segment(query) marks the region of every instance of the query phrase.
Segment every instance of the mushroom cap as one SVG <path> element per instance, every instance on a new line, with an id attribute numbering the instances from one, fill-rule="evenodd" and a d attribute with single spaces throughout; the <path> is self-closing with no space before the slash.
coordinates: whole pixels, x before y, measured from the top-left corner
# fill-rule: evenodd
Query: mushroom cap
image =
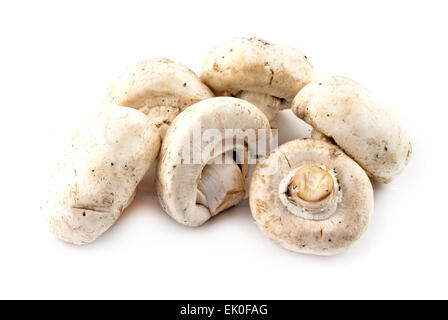
<path id="1" fill-rule="evenodd" d="M 200 151 L 194 143 L 195 128 L 199 125 L 201 126 L 200 139 L 205 130 L 214 129 L 222 132 L 226 129 L 253 129 L 258 138 L 259 133 L 258 129 L 264 129 L 268 134 L 270 130 L 269 122 L 263 113 L 253 105 L 246 101 L 240 99 L 228 97 L 219 97 L 201 101 L 191 106 L 181 113 L 174 121 L 167 132 L 161 148 L 156 177 L 156 184 L 158 196 L 162 207 L 170 216 L 178 222 L 190 226 L 200 226 L 212 216 L 208 208 L 198 203 L 196 193 L 203 168 L 214 158 L 204 152 L 197 162 L 191 160 L 193 150 L 201 153 L 204 149 L 204 143 L 200 147 Z M 256 146 L 249 143 L 247 147 L 252 154 L 256 154 Z M 244 148 L 244 144 L 239 145 L 231 143 L 231 148 Z M 222 144 L 223 140 L 214 141 L 215 145 Z M 247 184 L 247 172 L 242 172 L 245 177 Z M 223 148 L 223 153 L 230 151 Z M 223 134 L 224 139 L 229 138 Z M 233 140 L 233 134 L 229 139 Z"/>
<path id="2" fill-rule="evenodd" d="M 230 94 L 236 94 L 241 91 L 249 91 L 266 94 L 283 99 L 290 103 L 299 90 L 314 79 L 314 69 L 308 60 L 298 49 L 280 44 L 273 44 L 258 38 L 236 38 L 220 45 L 207 54 L 203 62 L 200 74 L 201 80 L 211 88 L 217 95 Z"/>
<path id="3" fill-rule="evenodd" d="M 334 76 L 312 82 L 303 88 L 295 98 L 292 104 L 292 110 L 297 116 L 328 137 L 332 138 L 339 147 L 362 166 L 372 178 L 380 182 L 388 183 L 404 169 L 408 162 L 412 149 L 409 135 L 390 108 L 377 99 L 373 94 L 356 82 L 347 78 L 339 76 Z"/>
<path id="4" fill-rule="evenodd" d="M 360 237 L 368 225 L 373 209 L 373 190 L 369 179 L 366 174 L 358 164 L 342 152 L 338 147 L 326 142 L 312 139 L 297 139 L 282 145 L 257 164 L 251 182 L 249 198 L 252 214 L 258 226 L 267 236 L 280 245 L 292 251 L 320 255 L 331 255 L 336 254 L 344 250 Z M 293 172 L 304 166 L 321 166 L 333 171 L 338 185 L 339 201 L 335 210 L 329 217 L 318 217 L 322 213 L 314 213 L 317 218 L 305 218 L 292 213 L 281 199 L 281 194 L 286 191 L 281 188 L 286 178 Z"/>
<path id="5" fill-rule="evenodd" d="M 56 169 L 50 176 L 48 193 L 41 206 L 43 213 L 48 220 L 50 231 L 59 239 L 76 244 L 85 244 L 93 241 L 110 227 L 117 219 L 134 198 L 138 184 L 157 156 L 160 148 L 160 137 L 157 129 L 144 114 L 134 109 L 125 107 L 110 107 L 88 119 L 81 128 L 73 137 L 70 143 L 67 147 L 63 161 L 59 163 Z"/>
<path id="6" fill-rule="evenodd" d="M 164 124 L 169 124 L 177 114 L 192 104 L 214 96 L 208 87 L 201 82 L 196 74 L 183 64 L 168 59 L 158 58 L 145 60 L 130 67 L 109 86 L 106 95 L 106 106 L 117 105 L 131 107 L 137 109 L 148 115 L 153 121 L 155 125 L 159 127 Z"/>

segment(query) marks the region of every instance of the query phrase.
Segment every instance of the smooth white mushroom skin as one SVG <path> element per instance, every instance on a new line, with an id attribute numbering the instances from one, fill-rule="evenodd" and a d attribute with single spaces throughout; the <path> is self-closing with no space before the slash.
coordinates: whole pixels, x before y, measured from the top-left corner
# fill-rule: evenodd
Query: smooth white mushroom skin
<path id="1" fill-rule="evenodd" d="M 214 96 L 208 87 L 201 82 L 196 74 L 183 64 L 167 59 L 156 58 L 158 59 L 149 59 L 138 63 L 130 67 L 120 76 L 112 82 L 106 93 L 106 106 L 120 105 L 135 108 L 148 115 L 154 125 L 160 129 L 161 136 L 163 137 L 167 128 L 176 116 L 187 107 L 197 102 Z"/>
<path id="2" fill-rule="evenodd" d="M 294 97 L 304 86 L 315 78 L 314 70 L 307 58 L 298 49 L 280 44 L 274 44 L 258 38 L 238 38 L 226 42 L 218 46 L 206 55 L 200 71 L 200 78 L 206 85 L 210 87 L 217 96 L 221 95 L 237 97 L 251 102 L 263 111 L 270 122 L 275 122 L 276 115 L 279 110 L 289 108 Z"/>
<path id="3" fill-rule="evenodd" d="M 168 130 L 162 145 L 156 176 L 157 191 L 161 205 L 165 212 L 178 222 L 188 226 L 200 226 L 213 216 L 242 200 L 248 185 L 248 165 L 246 161 L 240 165 L 232 162 L 227 164 L 214 164 L 213 160 L 224 153 L 227 157 L 235 151 L 244 155 L 245 160 L 248 154 L 257 155 L 256 145 L 236 140 L 226 148 L 222 148 L 222 154 L 214 155 L 203 154 L 199 163 L 185 161 L 184 156 L 190 157 L 191 153 L 184 155 L 184 149 L 193 150 L 193 132 L 196 125 L 201 125 L 202 133 L 209 129 L 214 129 L 222 132 L 227 129 L 251 130 L 258 135 L 254 139 L 258 142 L 259 129 L 263 129 L 265 134 L 270 132 L 270 126 L 266 117 L 258 108 L 246 101 L 240 99 L 228 97 L 221 97 L 208 99 L 192 105 L 177 117 Z M 214 145 L 222 145 L 223 140 L 216 140 Z"/>
<path id="4" fill-rule="evenodd" d="M 48 193 L 41 205 L 42 211 L 48 221 L 50 230 L 56 237 L 64 241 L 76 244 L 86 244 L 93 241 L 110 227 L 119 217 L 123 211 L 132 201 L 136 193 L 136 187 L 157 156 L 160 146 L 160 137 L 157 129 L 144 114 L 132 108 L 120 107 L 110 107 L 86 121 L 82 127 L 73 137 L 67 148 L 64 159 L 50 176 Z"/>
<path id="5" fill-rule="evenodd" d="M 321 255 L 333 255 L 345 250 L 359 238 L 366 229 L 373 211 L 373 190 L 369 179 L 363 169 L 334 145 L 313 139 L 297 139 L 282 145 L 257 165 L 251 181 L 249 200 L 252 214 L 258 226 L 269 238 L 285 248 L 297 252 Z"/>
<path id="6" fill-rule="evenodd" d="M 354 81 L 344 77 L 336 76 L 311 82 L 303 88 L 295 98 L 292 104 L 292 111 L 299 117 L 311 125 L 317 132 L 313 131 L 312 136 L 330 140 L 361 165 L 374 180 L 384 183 L 388 183 L 401 173 L 407 164 L 412 151 L 409 134 L 389 107 L 385 105 L 362 86 Z"/>

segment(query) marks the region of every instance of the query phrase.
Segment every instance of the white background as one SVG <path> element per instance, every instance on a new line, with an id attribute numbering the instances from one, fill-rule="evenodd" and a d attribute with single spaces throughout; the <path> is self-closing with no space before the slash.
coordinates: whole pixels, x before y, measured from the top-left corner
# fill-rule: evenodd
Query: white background
<path id="1" fill-rule="evenodd" d="M 351 298 L 447 298 L 448 242 L 447 131 L 448 127 L 447 78 L 448 67 L 446 1 L 219 1 L 2 1 L 0 5 L 1 204 L 0 235 L 0 298 L 181 298 L 185 299 L 242 298 L 252 299 Z M 115 225 L 94 243 L 79 247 L 60 242 L 50 234 L 39 212 L 39 202 L 47 178 L 72 133 L 87 116 L 99 110 L 108 84 L 128 66 L 149 57 L 165 57 L 182 62 L 197 72 L 205 54 L 218 43 L 239 36 L 256 36 L 301 48 L 321 75 L 345 75 L 360 82 L 393 107 L 408 125 L 413 141 L 413 157 L 403 174 L 389 185 L 375 185 L 375 212 L 368 230 L 360 240 L 344 254 L 330 258 L 302 255 L 286 251 L 263 236 L 253 222 L 247 202 L 216 217 L 200 228 L 187 228 L 175 222 L 162 211 L 155 196 L 141 194 Z M 283 124 L 289 116 L 283 136 L 298 137 L 300 121 L 285 113 L 280 116 Z"/>

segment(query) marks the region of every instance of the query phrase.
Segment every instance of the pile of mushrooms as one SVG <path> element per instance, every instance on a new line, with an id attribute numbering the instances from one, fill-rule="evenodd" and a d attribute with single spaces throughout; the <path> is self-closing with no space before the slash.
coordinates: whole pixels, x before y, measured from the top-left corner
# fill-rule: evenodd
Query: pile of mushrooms
<path id="1" fill-rule="evenodd" d="M 286 249 L 298 252 L 321 255 L 333 255 L 343 251 L 360 238 L 367 227 L 373 212 L 373 189 L 370 179 L 387 184 L 401 173 L 407 164 L 412 151 L 409 135 L 392 110 L 357 82 L 341 76 L 318 78 L 307 57 L 296 48 L 267 42 L 258 38 L 238 38 L 219 45 L 206 55 L 199 76 L 182 64 L 168 59 L 149 59 L 130 67 L 108 87 L 103 111 L 88 119 L 68 144 L 64 157 L 50 176 L 48 190 L 41 204 L 41 209 L 47 219 L 50 230 L 57 238 L 75 244 L 89 244 L 111 227 L 133 200 L 139 184 L 152 165 L 156 167 L 154 182 L 162 209 L 176 221 L 187 226 L 197 227 L 248 197 L 253 218 L 265 235 Z M 276 148 L 272 138 L 277 127 L 277 113 L 289 108 L 296 116 L 313 127 L 311 137 L 292 140 Z M 234 132 L 243 132 L 242 137 L 236 137 Z M 260 150 L 261 141 L 266 150 Z"/>

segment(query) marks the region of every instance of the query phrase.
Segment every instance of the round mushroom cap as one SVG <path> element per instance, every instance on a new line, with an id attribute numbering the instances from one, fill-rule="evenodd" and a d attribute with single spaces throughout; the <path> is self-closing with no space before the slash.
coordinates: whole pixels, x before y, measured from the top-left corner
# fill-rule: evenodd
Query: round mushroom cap
<path id="1" fill-rule="evenodd" d="M 64 158 L 50 176 L 48 192 L 41 205 L 42 211 L 48 221 L 50 230 L 56 237 L 64 241 L 76 244 L 86 244 L 92 242 L 109 228 L 119 217 L 123 211 L 132 201 L 135 195 L 138 184 L 157 156 L 160 148 L 160 137 L 157 129 L 144 114 L 134 109 L 125 107 L 111 107 L 88 119 L 81 128 L 73 137 L 66 149 Z"/>
<path id="2" fill-rule="evenodd" d="M 266 94 L 285 100 L 284 108 L 288 107 L 296 94 L 308 83 L 314 79 L 314 69 L 305 55 L 295 48 L 279 44 L 273 44 L 258 38 L 238 38 L 229 41 L 215 48 L 205 56 L 200 74 L 201 80 L 213 90 L 216 95 L 236 95 L 241 91 L 247 91 Z"/>
<path id="3" fill-rule="evenodd" d="M 155 59 L 148 59 L 130 67 L 109 86 L 106 95 L 106 106 L 120 105 L 135 108 L 148 115 L 153 122 L 158 127 L 164 126 L 170 124 L 177 114 L 192 104 L 214 96 L 208 87 L 201 82 L 196 74 L 183 64 L 167 59 L 157 58 Z"/>
<path id="4" fill-rule="evenodd" d="M 181 113 L 174 121 L 167 132 L 161 148 L 156 177 L 156 183 L 157 191 L 162 208 L 174 219 L 178 222 L 190 226 L 200 226 L 215 214 L 211 211 L 198 200 L 197 192 L 199 182 L 205 175 L 216 174 L 215 169 L 208 173 L 203 169 L 223 154 L 234 153 L 239 159 L 241 174 L 243 180 L 243 198 L 246 189 L 248 173 L 246 158 L 250 156 L 257 159 L 257 142 L 262 135 L 271 133 L 268 120 L 260 110 L 248 102 L 240 99 L 228 97 L 221 97 L 208 99 L 194 104 Z M 207 144 L 203 141 L 209 132 L 215 134 Z M 241 141 L 235 133 L 239 132 L 247 134 Z M 255 140 L 246 139 L 251 132 Z M 219 171 L 226 175 L 226 171 L 220 167 Z M 231 196 L 232 189 L 227 196 Z M 217 149 L 219 152 L 210 152 Z M 221 180 L 229 177 L 225 176 Z"/>
<path id="5" fill-rule="evenodd" d="M 326 142 L 312 139 L 297 139 L 282 145 L 257 164 L 251 182 L 249 198 L 252 214 L 257 224 L 264 234 L 284 248 L 297 252 L 321 255 L 333 255 L 341 252 L 358 239 L 366 229 L 373 211 L 373 190 L 369 179 L 363 169 L 336 146 Z"/>
<path id="6" fill-rule="evenodd" d="M 371 177 L 380 182 L 387 183 L 396 177 L 407 165 L 412 149 L 409 135 L 390 108 L 375 97 L 372 93 L 356 82 L 347 78 L 339 76 L 334 76 L 312 82 L 303 88 L 295 98 L 292 104 L 292 111 L 298 116 L 324 135 L 330 138 L 346 153 L 361 165 Z"/>

